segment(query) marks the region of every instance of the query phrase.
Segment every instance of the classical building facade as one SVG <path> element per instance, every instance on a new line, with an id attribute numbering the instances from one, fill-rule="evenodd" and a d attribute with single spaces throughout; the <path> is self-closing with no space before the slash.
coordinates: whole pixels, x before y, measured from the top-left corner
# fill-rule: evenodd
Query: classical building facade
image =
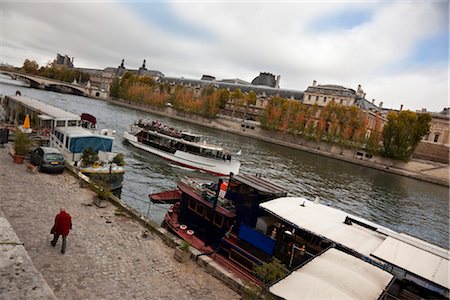
<path id="1" fill-rule="evenodd" d="M 429 113 L 432 117 L 429 133 L 423 137 L 421 142 L 418 145 L 414 153 L 414 157 L 419 158 L 445 163 L 449 164 L 450 146 L 450 138 L 449 134 L 450 126 L 450 108 L 444 108 L 443 111 L 436 113 Z M 424 108 L 422 111 L 418 111 L 418 113 L 428 113 Z"/>

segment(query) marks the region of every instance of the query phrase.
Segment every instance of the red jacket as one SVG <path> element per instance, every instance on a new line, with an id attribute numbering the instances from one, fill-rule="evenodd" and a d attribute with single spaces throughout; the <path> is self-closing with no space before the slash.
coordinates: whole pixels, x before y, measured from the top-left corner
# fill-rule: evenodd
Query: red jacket
<path id="1" fill-rule="evenodd" d="M 63 236 L 68 236 L 69 232 L 72 227 L 71 216 L 67 213 L 65 211 L 61 211 L 55 218 L 55 223 L 52 229 L 52 233 L 57 234 L 59 234 Z"/>

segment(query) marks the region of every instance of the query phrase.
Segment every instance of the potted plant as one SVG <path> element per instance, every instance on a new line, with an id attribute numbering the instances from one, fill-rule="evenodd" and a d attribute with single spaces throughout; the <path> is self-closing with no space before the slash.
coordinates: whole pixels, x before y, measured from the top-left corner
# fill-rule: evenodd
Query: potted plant
<path id="1" fill-rule="evenodd" d="M 183 263 L 188 261 L 190 258 L 190 253 L 189 251 L 190 245 L 187 241 L 183 240 L 179 246 L 175 248 L 174 258 L 178 261 Z"/>
<path id="2" fill-rule="evenodd" d="M 30 150 L 31 144 L 31 142 L 27 134 L 22 132 L 21 130 L 17 129 L 15 132 L 14 153 L 14 162 L 18 164 L 22 164 L 26 156 Z"/>

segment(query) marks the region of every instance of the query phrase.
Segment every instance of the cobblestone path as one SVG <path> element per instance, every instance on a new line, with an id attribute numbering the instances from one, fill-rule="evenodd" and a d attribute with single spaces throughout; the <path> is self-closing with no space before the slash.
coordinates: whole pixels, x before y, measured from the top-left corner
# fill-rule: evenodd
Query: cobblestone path
<path id="1" fill-rule="evenodd" d="M 117 208 L 111 204 L 104 208 L 98 208 L 91 203 L 94 195 L 90 190 L 81 188 L 76 178 L 66 171 L 61 175 L 55 175 L 27 172 L 25 165 L 15 165 L 6 148 L 0 148 L 0 208 L 23 243 L 37 270 L 41 273 L 58 298 L 63 299 L 239 299 L 238 295 L 191 261 L 184 264 L 179 263 L 173 259 L 173 249 L 164 244 L 159 238 L 150 233 L 147 238 L 143 236 L 144 227 L 124 215 L 116 215 Z M 50 232 L 54 218 L 60 207 L 65 207 L 73 218 L 73 228 L 68 237 L 67 249 L 64 255 L 60 254 L 61 238 L 54 249 L 50 244 L 51 237 Z"/>

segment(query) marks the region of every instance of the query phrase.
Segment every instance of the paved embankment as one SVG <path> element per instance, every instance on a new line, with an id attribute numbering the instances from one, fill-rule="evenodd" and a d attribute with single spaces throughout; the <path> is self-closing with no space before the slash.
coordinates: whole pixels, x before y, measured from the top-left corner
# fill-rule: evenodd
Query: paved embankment
<path id="1" fill-rule="evenodd" d="M 98 208 L 92 204 L 94 193 L 88 189 L 81 188 L 78 180 L 67 171 L 62 176 L 28 172 L 25 165 L 15 165 L 6 148 L 0 148 L 0 208 L 22 242 L 33 263 L 58 298 L 65 299 L 237 299 L 239 296 L 192 261 L 182 264 L 173 259 L 173 250 L 154 234 L 150 232 L 144 235 L 144 228 L 133 219 L 118 213 L 118 209 L 111 204 L 104 208 Z M 69 235 L 67 249 L 63 256 L 60 252 L 61 240 L 55 248 L 51 247 L 49 231 L 53 224 L 54 217 L 58 212 L 60 207 L 64 207 L 73 217 L 73 229 Z M 27 282 L 17 292 L 17 297 L 6 293 L 1 284 L 0 298 L 20 298 L 20 292 L 30 287 Z"/>

